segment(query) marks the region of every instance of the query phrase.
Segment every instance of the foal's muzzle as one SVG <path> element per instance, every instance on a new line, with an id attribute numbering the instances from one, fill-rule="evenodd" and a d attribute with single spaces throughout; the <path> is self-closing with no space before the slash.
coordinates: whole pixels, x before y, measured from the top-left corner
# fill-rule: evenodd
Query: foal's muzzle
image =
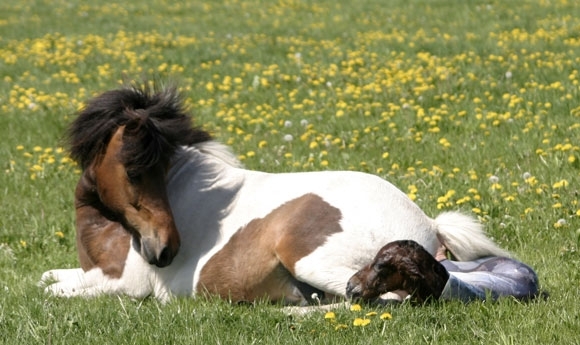
<path id="1" fill-rule="evenodd" d="M 351 300 L 361 299 L 362 295 L 362 289 L 361 285 L 356 283 L 352 282 L 352 278 L 347 284 L 346 291 L 346 297 Z"/>

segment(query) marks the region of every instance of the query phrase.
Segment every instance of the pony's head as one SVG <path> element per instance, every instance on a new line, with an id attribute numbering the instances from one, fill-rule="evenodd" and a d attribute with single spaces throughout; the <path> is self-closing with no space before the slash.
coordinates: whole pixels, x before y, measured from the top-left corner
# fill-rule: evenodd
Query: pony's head
<path id="1" fill-rule="evenodd" d="M 161 267 L 169 265 L 179 250 L 180 239 L 169 204 L 165 184 L 165 177 L 172 157 L 180 145 L 190 145 L 212 139 L 208 133 L 192 126 L 191 119 L 184 111 L 182 101 L 175 87 L 158 90 L 153 87 L 138 87 L 134 86 L 106 92 L 90 100 L 69 128 L 68 137 L 71 157 L 79 163 L 83 170 L 83 188 L 77 188 L 77 208 L 90 201 L 106 217 L 121 224 L 133 237 L 133 245 L 148 263 Z"/>
<path id="2" fill-rule="evenodd" d="M 379 250 L 374 260 L 351 277 L 347 285 L 347 297 L 354 299 L 359 298 L 365 300 L 373 299 L 387 292 L 402 290 L 410 294 L 415 301 L 424 302 L 431 298 L 439 298 L 448 279 L 449 275 L 445 267 L 420 245 L 414 241 L 408 240 L 401 240 L 389 243 Z"/>

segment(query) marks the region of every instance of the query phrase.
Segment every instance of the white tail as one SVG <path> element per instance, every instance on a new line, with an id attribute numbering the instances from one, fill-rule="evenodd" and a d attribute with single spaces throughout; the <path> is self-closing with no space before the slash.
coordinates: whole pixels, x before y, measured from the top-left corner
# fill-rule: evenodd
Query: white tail
<path id="1" fill-rule="evenodd" d="M 458 261 L 468 261 L 487 256 L 500 256 L 509 257 L 510 255 L 507 251 L 503 250 L 486 235 L 481 224 L 477 220 L 470 216 L 457 212 L 445 212 L 436 217 L 434 221 L 436 225 L 439 239 L 442 243 L 453 255 Z"/>

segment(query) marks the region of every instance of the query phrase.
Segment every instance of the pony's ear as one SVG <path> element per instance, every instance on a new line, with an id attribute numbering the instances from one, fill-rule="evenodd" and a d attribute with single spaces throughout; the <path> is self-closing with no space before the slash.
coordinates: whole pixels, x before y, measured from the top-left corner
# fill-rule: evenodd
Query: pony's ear
<path id="1" fill-rule="evenodd" d="M 147 124 L 149 117 L 146 110 L 142 109 L 126 109 L 125 113 L 128 119 L 127 123 L 125 125 L 126 131 L 130 132 L 133 131 L 138 130 L 142 127 Z"/>

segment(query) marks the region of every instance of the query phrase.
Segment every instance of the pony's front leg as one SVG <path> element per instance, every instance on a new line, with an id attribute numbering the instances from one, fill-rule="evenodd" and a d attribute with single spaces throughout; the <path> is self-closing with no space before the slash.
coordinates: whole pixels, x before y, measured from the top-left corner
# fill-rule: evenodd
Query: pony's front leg
<path id="1" fill-rule="evenodd" d="M 44 272 L 38 284 L 40 287 L 44 287 L 45 293 L 59 297 L 71 297 L 85 295 L 84 291 L 85 291 L 89 285 L 85 278 L 85 273 L 80 267 L 75 269 L 57 269 Z"/>
<path id="2" fill-rule="evenodd" d="M 149 284 L 140 284 L 136 286 L 133 281 L 128 281 L 124 276 L 119 279 L 109 277 L 103 274 L 100 269 L 94 268 L 86 272 L 79 268 L 77 269 L 58 269 L 45 272 L 42 276 L 38 286 L 44 287 L 45 293 L 58 297 L 93 297 L 101 295 L 126 295 L 137 298 L 142 298 L 150 295 L 153 291 Z"/>

